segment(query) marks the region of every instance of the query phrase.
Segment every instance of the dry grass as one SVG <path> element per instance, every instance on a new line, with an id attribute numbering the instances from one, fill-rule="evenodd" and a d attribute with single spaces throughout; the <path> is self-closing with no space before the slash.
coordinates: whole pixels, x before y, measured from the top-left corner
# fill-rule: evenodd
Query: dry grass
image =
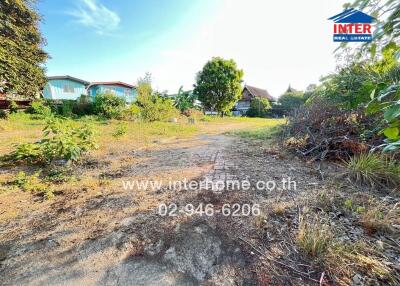
<path id="1" fill-rule="evenodd" d="M 400 184 L 400 166 L 398 162 L 392 157 L 373 153 L 363 153 L 356 156 L 352 157 L 345 164 L 349 171 L 349 175 L 352 180 L 358 184 L 367 185 L 372 187 L 397 188 Z"/>
<path id="2" fill-rule="evenodd" d="M 324 264 L 330 275 L 338 285 L 351 285 L 354 277 L 357 274 L 364 278 L 366 284 L 370 280 L 375 281 L 377 279 L 383 282 L 383 285 L 398 285 L 399 280 L 395 277 L 394 269 L 384 262 L 378 251 L 376 251 L 374 247 L 363 242 L 352 244 L 332 243 L 324 258 Z"/>
<path id="3" fill-rule="evenodd" d="M 300 224 L 298 233 L 296 238 L 296 242 L 305 253 L 315 258 L 321 258 L 326 252 L 332 240 L 332 233 L 328 225 L 320 223 L 317 219 L 314 223 L 305 222 L 303 218 L 300 218 Z"/>

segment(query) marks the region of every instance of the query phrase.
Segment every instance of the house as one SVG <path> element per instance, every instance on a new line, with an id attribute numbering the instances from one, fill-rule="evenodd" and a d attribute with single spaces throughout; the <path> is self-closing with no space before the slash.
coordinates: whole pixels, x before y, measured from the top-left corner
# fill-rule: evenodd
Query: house
<path id="1" fill-rule="evenodd" d="M 257 97 L 259 98 L 263 98 L 268 100 L 271 102 L 275 102 L 276 100 L 269 94 L 267 90 L 247 85 L 245 85 L 242 92 L 242 96 L 240 100 L 236 103 L 233 110 L 234 114 L 240 115 L 244 115 L 250 107 L 250 104 L 253 99 Z"/>
<path id="2" fill-rule="evenodd" d="M 43 93 L 44 98 L 48 99 L 59 100 L 75 100 L 79 98 L 82 94 L 87 94 L 86 89 L 89 84 L 87 81 L 66 75 L 67 76 L 56 76 L 48 77 L 48 81 L 44 88 Z"/>
<path id="3" fill-rule="evenodd" d="M 90 96 L 94 97 L 99 94 L 109 93 L 114 94 L 125 99 L 127 103 L 131 103 L 132 102 L 136 99 L 137 93 L 135 86 L 125 83 L 117 81 L 118 82 L 96 82 L 90 83 L 90 84 L 87 88 L 87 94 Z"/>

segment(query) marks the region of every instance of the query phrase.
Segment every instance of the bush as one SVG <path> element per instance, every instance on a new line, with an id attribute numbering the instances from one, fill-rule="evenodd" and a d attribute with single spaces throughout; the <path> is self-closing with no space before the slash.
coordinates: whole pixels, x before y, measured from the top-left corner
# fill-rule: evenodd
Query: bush
<path id="1" fill-rule="evenodd" d="M 73 106 L 72 112 L 77 115 L 79 116 L 90 115 L 94 114 L 94 105 L 93 101 L 91 97 L 87 95 L 81 95 L 76 101 L 74 105 Z"/>
<path id="2" fill-rule="evenodd" d="M 141 98 L 137 105 L 141 106 L 141 116 L 143 120 L 151 122 L 154 121 L 164 121 L 179 116 L 179 111 L 174 106 L 172 100 L 161 97 L 157 95 L 152 95 L 146 98 Z"/>
<path id="3" fill-rule="evenodd" d="M 96 95 L 94 103 L 94 109 L 96 114 L 101 115 L 109 119 L 118 119 L 122 117 L 124 108 L 126 104 L 124 99 L 113 94 L 98 94 L 100 95 Z"/>
<path id="4" fill-rule="evenodd" d="M 250 104 L 250 108 L 247 110 L 246 115 L 250 117 L 266 117 L 268 113 L 268 110 L 271 109 L 271 105 L 269 101 L 266 99 L 256 97 L 256 98 L 253 99 Z"/>
<path id="5" fill-rule="evenodd" d="M 98 148 L 93 138 L 94 133 L 90 127 L 86 125 L 75 127 L 64 120 L 52 117 L 49 117 L 47 121 L 45 129 L 43 131 L 43 139 L 35 143 L 24 143 L 17 145 L 14 151 L 7 155 L 0 157 L 0 160 L 7 163 L 12 163 L 25 162 L 31 164 L 39 163 L 48 164 L 57 159 L 64 159 L 68 161 L 75 162 L 79 161 L 83 153 Z"/>
<path id="6" fill-rule="evenodd" d="M 50 107 L 46 106 L 40 101 L 35 101 L 33 102 L 32 102 L 31 106 L 26 109 L 26 113 L 40 115 L 45 117 L 51 115 L 52 111 L 51 111 Z"/>
<path id="7" fill-rule="evenodd" d="M 1 110 L 0 108 L 0 119 L 7 120 L 8 118 L 8 114 L 5 110 Z"/>
<path id="8" fill-rule="evenodd" d="M 17 113 L 18 111 L 18 106 L 16 102 L 15 101 L 11 101 L 10 104 L 9 108 L 10 112 L 10 114 Z"/>
<path id="9" fill-rule="evenodd" d="M 338 159 L 345 159 L 353 155 L 367 152 L 375 146 L 379 146 L 383 141 L 382 137 L 376 134 L 374 129 L 378 129 L 379 125 L 376 117 L 364 115 L 362 108 L 355 110 L 346 110 L 340 109 L 335 105 L 324 100 L 318 100 L 307 106 L 303 106 L 289 117 L 289 122 L 284 131 L 284 135 L 288 138 L 283 142 L 288 148 L 293 150 L 303 156 L 310 156 L 316 159 L 322 160 L 327 158 Z"/>
<path id="10" fill-rule="evenodd" d="M 364 153 L 351 157 L 349 161 L 344 164 L 349 169 L 349 173 L 350 177 L 357 183 L 368 185 L 372 187 L 396 187 L 400 185 L 400 164 L 392 157 L 382 155 L 373 153 Z"/>

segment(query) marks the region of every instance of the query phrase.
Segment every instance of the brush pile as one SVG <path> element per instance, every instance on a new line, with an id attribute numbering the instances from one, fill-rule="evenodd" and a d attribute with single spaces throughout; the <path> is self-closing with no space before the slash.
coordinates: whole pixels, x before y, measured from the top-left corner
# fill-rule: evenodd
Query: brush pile
<path id="1" fill-rule="evenodd" d="M 284 145 L 288 148 L 305 157 L 309 157 L 315 160 L 320 160 L 331 159 L 335 160 L 346 159 L 353 155 L 367 152 L 373 148 L 383 143 L 383 138 L 376 134 L 378 129 L 378 123 L 375 117 L 365 115 L 363 109 L 347 110 L 343 110 L 332 104 L 324 100 L 318 100 L 309 105 L 304 105 L 294 112 L 289 118 L 289 122 L 284 131 Z"/>

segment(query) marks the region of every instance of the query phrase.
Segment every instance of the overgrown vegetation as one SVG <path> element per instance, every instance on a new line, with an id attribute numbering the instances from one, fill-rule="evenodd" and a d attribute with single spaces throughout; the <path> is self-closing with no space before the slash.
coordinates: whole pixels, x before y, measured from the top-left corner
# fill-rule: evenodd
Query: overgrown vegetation
<path id="1" fill-rule="evenodd" d="M 362 153 L 350 158 L 348 162 L 346 162 L 346 166 L 349 170 L 350 177 L 357 183 L 364 184 L 373 187 L 387 187 L 394 188 L 400 186 L 400 165 L 392 156 L 382 155 L 374 153 Z"/>
<path id="2" fill-rule="evenodd" d="M 43 131 L 43 137 L 40 141 L 33 143 L 23 143 L 16 145 L 15 150 L 1 157 L 0 160 L 9 164 L 21 163 L 36 164 L 48 164 L 58 159 L 63 159 L 67 161 L 74 162 L 79 161 L 83 153 L 90 151 L 98 147 L 97 146 L 93 138 L 93 130 L 87 125 L 74 126 L 71 122 L 50 116 L 47 120 L 46 125 Z"/>

